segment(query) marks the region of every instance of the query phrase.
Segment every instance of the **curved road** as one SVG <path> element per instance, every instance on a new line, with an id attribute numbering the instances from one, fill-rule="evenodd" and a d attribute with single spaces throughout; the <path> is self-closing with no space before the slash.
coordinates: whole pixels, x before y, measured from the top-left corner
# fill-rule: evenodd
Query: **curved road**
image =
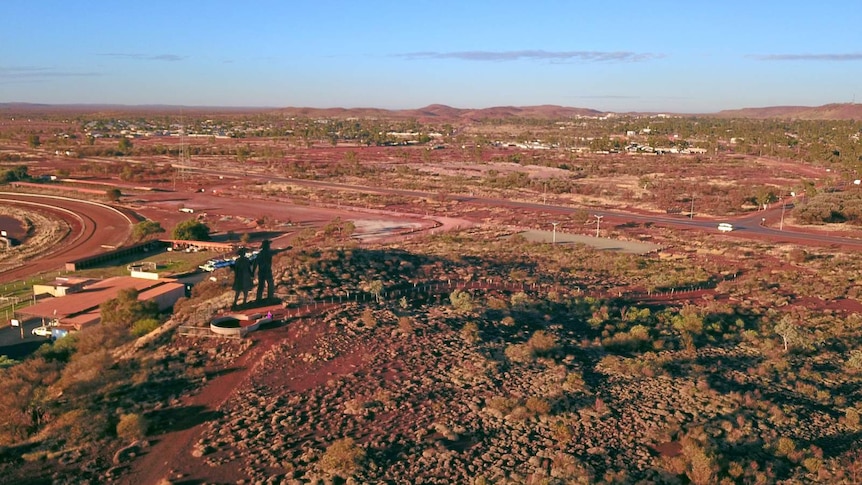
<path id="1" fill-rule="evenodd" d="M 105 204 L 58 196 L 29 194 L 13 192 L 0 192 L 0 203 L 47 214 L 62 219 L 70 225 L 71 232 L 54 246 L 24 262 L 24 264 L 10 268 L 0 266 L 0 283 L 14 281 L 36 274 L 61 268 L 68 261 L 94 255 L 103 250 L 103 246 L 116 247 L 126 242 L 131 233 L 132 222 L 130 218 L 118 210 Z"/>
<path id="2" fill-rule="evenodd" d="M 69 223 L 74 231 L 56 246 L 21 266 L 10 269 L 0 268 L 0 283 L 16 280 L 34 274 L 59 268 L 68 261 L 96 254 L 105 246 L 115 247 L 125 243 L 131 232 L 132 221 L 120 211 L 104 204 L 57 196 L 4 192 L 0 192 L 0 203 L 14 204 L 58 215 Z M 735 224 L 732 236 L 809 245 L 836 245 L 862 249 L 862 240 L 825 234 L 800 232 L 787 228 L 783 230 L 776 229 L 782 209 L 780 203 L 765 211 L 721 220 Z M 607 218 L 601 222 L 623 223 L 627 222 L 648 223 L 713 232 L 717 234 L 718 220 L 679 217 L 599 209 L 586 209 L 591 214 Z M 263 175 L 257 174 L 263 179 L 313 187 L 325 190 L 342 190 L 426 198 L 441 197 L 438 193 L 390 188 L 383 188 Z M 483 206 L 516 208 L 570 215 L 585 209 L 538 203 L 461 195 L 446 195 L 448 199 Z M 220 177 L 226 172 L 196 167 L 188 167 L 193 170 Z"/>

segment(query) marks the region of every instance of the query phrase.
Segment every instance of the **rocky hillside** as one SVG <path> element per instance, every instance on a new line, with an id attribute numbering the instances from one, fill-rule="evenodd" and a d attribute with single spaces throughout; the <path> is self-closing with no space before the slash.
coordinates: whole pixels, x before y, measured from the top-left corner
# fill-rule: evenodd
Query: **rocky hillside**
<path id="1" fill-rule="evenodd" d="M 721 111 L 715 116 L 726 118 L 742 118 L 765 119 L 773 118 L 784 119 L 819 120 L 862 120 L 862 104 L 843 103 L 845 104 L 829 104 L 815 107 L 797 106 L 784 106 L 753 108 L 746 108 L 735 110 L 727 110 Z"/>

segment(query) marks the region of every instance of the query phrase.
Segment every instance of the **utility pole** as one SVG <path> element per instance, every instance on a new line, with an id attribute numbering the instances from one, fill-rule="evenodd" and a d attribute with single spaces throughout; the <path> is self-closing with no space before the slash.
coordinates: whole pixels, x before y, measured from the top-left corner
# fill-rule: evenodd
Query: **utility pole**
<path id="1" fill-rule="evenodd" d="M 555 244 L 556 242 L 556 229 L 559 222 L 552 222 L 553 229 L 552 244 Z"/>
<path id="2" fill-rule="evenodd" d="M 25 338 L 24 327 L 23 322 L 19 320 L 18 327 L 19 325 L 21 339 L 23 340 Z M 15 319 L 15 305 L 17 301 L 17 297 L 13 297 L 12 304 L 12 318 Z"/>
<path id="3" fill-rule="evenodd" d="M 596 231 L 596 238 L 598 238 L 600 233 L 600 225 L 601 219 L 605 216 L 598 215 L 594 215 L 595 218 L 596 216 L 596 222 L 597 226 Z"/>
<path id="4" fill-rule="evenodd" d="M 690 220 L 693 220 L 694 202 L 694 195 L 692 192 L 691 199 L 690 218 Z"/>
<path id="5" fill-rule="evenodd" d="M 783 225 L 786 203 L 784 203 L 783 199 L 784 198 L 780 199 L 782 205 L 782 209 L 780 223 L 779 230 L 783 232 Z"/>

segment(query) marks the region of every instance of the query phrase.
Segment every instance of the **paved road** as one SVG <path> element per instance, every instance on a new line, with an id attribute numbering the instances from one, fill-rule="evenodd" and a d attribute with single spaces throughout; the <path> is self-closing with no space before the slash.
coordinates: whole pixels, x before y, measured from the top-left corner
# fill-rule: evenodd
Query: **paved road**
<path id="1" fill-rule="evenodd" d="M 21 267 L 5 270 L 0 267 L 0 283 L 17 280 L 33 274 L 61 268 L 66 261 L 97 254 L 104 250 L 102 246 L 118 246 L 124 243 L 130 235 L 132 222 L 126 215 L 108 205 L 56 196 L 0 192 L 0 203 L 16 205 L 33 210 L 48 212 L 67 221 L 73 232 L 57 245 Z M 840 245 L 846 247 L 862 248 L 862 240 L 824 234 L 795 232 L 791 228 L 779 229 L 782 206 L 777 204 L 767 210 L 739 217 L 719 220 L 679 217 L 619 211 L 587 209 L 590 214 L 604 217 L 602 224 L 631 222 L 648 223 L 713 232 L 717 234 L 717 222 L 729 222 L 734 224 L 733 236 L 782 241 L 805 245 Z M 255 177 L 276 182 L 286 182 L 327 190 L 341 190 L 425 198 L 440 198 L 440 193 L 363 186 L 261 175 Z M 566 215 L 574 214 L 585 209 L 529 202 L 460 195 L 445 195 L 449 199 L 476 205 L 515 208 Z M 19 329 L 0 325 L 0 355 L 26 355 L 45 340 L 29 333 L 36 324 L 29 324 L 22 340 Z M 194 168 L 199 171 L 217 176 L 225 172 Z"/>
<path id="2" fill-rule="evenodd" d="M 73 233 L 54 248 L 31 261 L 24 267 L 9 269 L 0 268 L 0 283 L 17 280 L 32 274 L 60 268 L 67 261 L 96 254 L 103 250 L 102 246 L 119 246 L 129 238 L 132 222 L 123 213 L 107 205 L 63 197 L 0 192 L 0 203 L 14 204 L 54 213 L 68 222 L 73 229 Z M 748 215 L 720 220 L 680 217 L 598 209 L 587 209 L 591 215 L 602 216 L 602 224 L 620 224 L 630 222 L 655 224 L 706 231 L 718 234 L 717 222 L 729 222 L 734 224 L 733 236 L 786 242 L 805 245 L 840 245 L 846 247 L 862 248 L 862 240 L 825 234 L 796 232 L 790 228 L 776 229 L 782 209 L 780 204 L 775 204 L 772 208 Z M 254 177 L 276 182 L 285 182 L 328 190 L 341 190 L 424 198 L 440 198 L 441 194 L 421 191 L 374 187 L 280 177 L 257 173 Z M 585 209 L 539 203 L 452 194 L 444 196 L 450 199 L 479 206 L 516 208 L 558 214 L 562 216 L 574 214 Z M 215 176 L 223 176 L 225 171 L 194 167 L 189 168 L 199 172 Z"/>
<path id="3" fill-rule="evenodd" d="M 622 224 L 628 222 L 649 223 L 687 229 L 695 229 L 719 234 L 717 228 L 718 222 L 728 222 L 733 224 L 734 228 L 732 235 L 736 237 L 756 239 L 768 239 L 775 242 L 785 242 L 803 245 L 837 245 L 854 248 L 862 248 L 862 239 L 858 239 L 817 233 L 798 232 L 789 227 L 779 228 L 782 210 L 781 203 L 774 204 L 767 210 L 741 216 L 719 219 L 688 218 L 684 216 L 669 216 L 658 214 L 648 214 L 615 210 L 609 210 L 560 206 L 539 203 L 453 194 L 445 194 L 446 199 L 488 207 L 505 207 L 560 214 L 561 216 L 574 214 L 586 210 L 591 214 L 603 217 L 601 224 L 611 223 Z M 431 192 L 366 186 L 281 177 L 264 174 L 254 174 L 248 176 L 269 181 L 295 184 L 326 190 L 338 190 L 388 195 L 397 195 L 418 198 L 440 198 L 442 194 Z M 187 168 L 213 176 L 225 176 L 225 171 L 194 167 Z M 788 206 L 792 204 L 792 200 L 787 200 Z"/>
<path id="4" fill-rule="evenodd" d="M 19 359 L 28 355 L 41 345 L 51 340 L 46 338 L 32 335 L 32 329 L 42 324 L 41 322 L 25 323 L 22 339 L 21 327 L 12 327 L 8 325 L 4 325 L 0 326 L 0 355 L 4 355 L 14 359 Z"/>

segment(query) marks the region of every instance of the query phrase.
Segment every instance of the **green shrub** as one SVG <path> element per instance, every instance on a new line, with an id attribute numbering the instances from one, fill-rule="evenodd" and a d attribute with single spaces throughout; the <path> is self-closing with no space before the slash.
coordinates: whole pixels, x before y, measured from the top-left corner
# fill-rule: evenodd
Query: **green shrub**
<path id="1" fill-rule="evenodd" d="M 509 344 L 504 351 L 506 357 L 512 362 L 523 363 L 527 363 L 534 360 L 534 354 L 532 349 L 527 344 Z"/>
<path id="2" fill-rule="evenodd" d="M 593 470 L 588 466 L 579 461 L 575 456 L 562 452 L 558 452 L 552 457 L 550 473 L 552 477 L 562 479 L 564 483 L 580 484 L 595 483 L 595 478 Z"/>
<path id="3" fill-rule="evenodd" d="M 573 371 L 568 373 L 567 374 L 562 385 L 563 389 L 571 392 L 584 390 L 585 386 L 585 381 L 584 381 L 582 372 L 578 371 Z"/>
<path id="4" fill-rule="evenodd" d="M 110 348 L 114 348 L 128 341 L 131 336 L 127 328 L 117 325 L 98 324 L 91 326 L 62 339 L 73 338 L 74 348 L 74 353 L 69 357 L 73 360 L 87 354 L 101 351 Z"/>
<path id="5" fill-rule="evenodd" d="M 527 294 L 523 292 L 519 292 L 514 294 L 510 297 L 510 302 L 512 307 L 517 308 L 523 308 L 530 304 L 531 300 Z"/>
<path id="6" fill-rule="evenodd" d="M 57 419 L 50 425 L 53 430 L 52 435 L 59 438 L 63 438 L 71 445 L 82 445 L 103 439 L 109 435 L 111 431 L 109 422 L 105 413 L 99 412 L 88 412 L 82 409 L 74 409 L 57 417 Z"/>
<path id="7" fill-rule="evenodd" d="M 845 418 L 847 426 L 854 429 L 859 428 L 860 422 L 860 414 L 858 410 L 854 408 L 847 408 L 845 412 Z"/>
<path id="8" fill-rule="evenodd" d="M 100 306 L 100 314 L 102 325 L 119 325 L 128 328 L 138 320 L 146 318 L 155 318 L 159 312 L 157 304 L 153 301 L 142 301 L 138 299 L 139 294 L 137 290 L 133 288 L 121 289 L 115 298 L 103 302 Z"/>
<path id="9" fill-rule="evenodd" d="M 320 466 L 323 471 L 330 474 L 347 477 L 351 476 L 357 472 L 365 459 L 365 450 L 358 446 L 351 437 L 346 437 L 332 443 L 326 450 L 320 461 Z"/>
<path id="10" fill-rule="evenodd" d="M 40 355 L 49 361 L 54 361 L 63 363 L 68 362 L 72 355 L 76 352 L 78 339 L 77 340 L 78 333 L 73 333 L 54 341 L 53 345 L 44 345 L 39 348 L 36 355 Z"/>
<path id="11" fill-rule="evenodd" d="M 178 223 L 174 228 L 172 232 L 172 238 L 180 240 L 193 240 L 206 241 L 210 240 L 210 228 L 205 224 L 195 219 L 190 219 Z"/>
<path id="12" fill-rule="evenodd" d="M 575 436 L 575 431 L 571 425 L 565 421 L 561 420 L 554 423 L 551 427 L 551 432 L 554 439 L 561 444 L 568 444 Z"/>
<path id="13" fill-rule="evenodd" d="M 549 402 L 545 399 L 537 397 L 530 397 L 526 400 L 525 407 L 530 411 L 538 415 L 546 415 L 550 412 L 551 406 Z"/>
<path id="14" fill-rule="evenodd" d="M 486 407 L 490 409 L 498 412 L 502 415 L 508 414 L 518 405 L 518 401 L 514 399 L 502 396 L 494 396 L 486 401 Z"/>
<path id="15" fill-rule="evenodd" d="M 71 360 L 64 368 L 59 383 L 63 390 L 79 396 L 84 396 L 110 382 L 109 369 L 114 363 L 113 359 L 107 350 L 103 349 L 87 354 L 75 354 Z"/>
<path id="16" fill-rule="evenodd" d="M 715 463 L 711 456 L 702 447 L 691 451 L 686 457 L 689 461 L 689 465 L 686 474 L 693 484 L 703 485 L 715 483 Z"/>
<path id="17" fill-rule="evenodd" d="M 785 437 L 780 437 L 777 442 L 775 446 L 775 451 L 778 456 L 783 456 L 787 457 L 794 452 L 796 448 L 796 444 L 792 439 Z"/>
<path id="18" fill-rule="evenodd" d="M 460 333 L 465 342 L 472 344 L 476 343 L 480 340 L 478 328 L 477 324 L 474 322 L 469 322 L 465 324 Z"/>
<path id="19" fill-rule="evenodd" d="M 139 337 L 147 334 L 158 328 L 160 324 L 158 320 L 150 318 L 139 320 L 133 324 L 131 330 L 131 334 L 135 337 Z"/>
<path id="20" fill-rule="evenodd" d="M 508 303 L 504 300 L 501 299 L 494 296 L 489 296 L 486 301 L 486 305 L 488 309 L 495 310 L 508 310 Z"/>
<path id="21" fill-rule="evenodd" d="M 13 366 L 19 363 L 17 360 L 9 358 L 8 356 L 4 355 L 0 355 L 0 369 Z"/>
<path id="22" fill-rule="evenodd" d="M 852 350 L 845 364 L 845 368 L 849 371 L 853 373 L 862 373 L 862 350 Z"/>
<path id="23" fill-rule="evenodd" d="M 116 427 L 117 436 L 128 441 L 133 441 L 142 439 L 146 436 L 148 429 L 148 423 L 145 417 L 134 413 L 122 415 Z"/>
<path id="24" fill-rule="evenodd" d="M 811 473 L 815 473 L 819 471 L 822 465 L 822 460 L 818 458 L 814 457 L 808 457 L 803 460 L 803 466 Z"/>
<path id="25" fill-rule="evenodd" d="M 411 317 L 403 316 L 398 319 L 398 329 L 401 334 L 405 335 L 409 335 L 414 333 L 414 327 Z"/>
<path id="26" fill-rule="evenodd" d="M 361 320 L 365 328 L 375 328 L 377 325 L 377 320 L 371 308 L 366 308 L 363 312 L 361 316 Z"/>
<path id="27" fill-rule="evenodd" d="M 531 337 L 526 344 L 532 351 L 534 355 L 541 356 L 551 353 L 559 347 L 555 336 L 543 330 L 537 330 Z"/>
<path id="28" fill-rule="evenodd" d="M 473 306 L 473 302 L 471 294 L 465 291 L 455 289 L 450 295 L 450 301 L 454 309 L 460 312 L 468 312 L 472 310 Z"/>

